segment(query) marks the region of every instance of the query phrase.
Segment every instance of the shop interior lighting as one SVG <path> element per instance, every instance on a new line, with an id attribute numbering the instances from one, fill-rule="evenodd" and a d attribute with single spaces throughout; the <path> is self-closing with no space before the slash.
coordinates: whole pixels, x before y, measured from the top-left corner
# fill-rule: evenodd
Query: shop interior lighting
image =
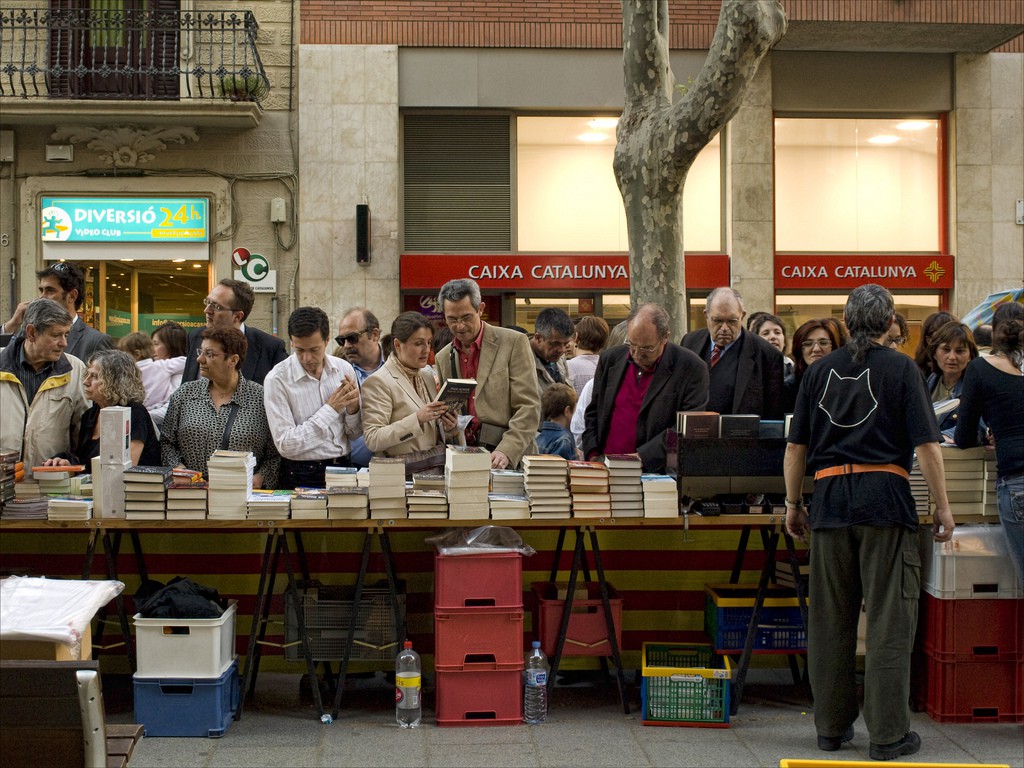
<path id="1" fill-rule="evenodd" d="M 918 131 L 927 129 L 933 126 L 933 122 L 925 120 L 907 120 L 899 123 L 895 126 L 898 130 L 907 131 Z"/>
<path id="2" fill-rule="evenodd" d="M 577 139 L 582 142 L 589 143 L 599 143 L 608 140 L 609 135 L 597 132 L 588 132 L 577 136 Z"/>
<path id="3" fill-rule="evenodd" d="M 888 145 L 896 143 L 901 139 L 896 136 L 888 134 L 883 134 L 868 138 L 866 142 L 878 145 Z"/>
<path id="4" fill-rule="evenodd" d="M 590 128 L 596 130 L 605 130 L 614 128 L 618 125 L 619 118 L 615 117 L 599 117 L 589 120 L 587 124 Z"/>

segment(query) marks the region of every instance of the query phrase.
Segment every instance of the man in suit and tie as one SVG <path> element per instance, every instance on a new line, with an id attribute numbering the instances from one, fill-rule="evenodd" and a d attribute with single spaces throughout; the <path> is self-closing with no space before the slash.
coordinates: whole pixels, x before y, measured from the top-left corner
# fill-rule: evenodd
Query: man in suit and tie
<path id="1" fill-rule="evenodd" d="M 784 359 L 780 352 L 763 339 L 743 329 L 744 308 L 740 294 L 732 287 L 718 287 L 709 294 L 704 312 L 707 328 L 690 332 L 683 337 L 681 345 L 697 354 L 705 361 L 710 372 L 710 383 L 708 409 L 723 414 L 757 414 L 765 419 L 778 420 L 784 417 L 783 375 Z"/>
<path id="2" fill-rule="evenodd" d="M 467 444 L 487 447 L 491 452 L 491 465 L 495 470 L 519 466 L 522 456 L 535 450 L 535 438 L 540 422 L 541 410 L 532 352 L 527 336 L 520 332 L 491 325 L 483 321 L 483 303 L 478 284 L 469 278 L 448 281 L 440 290 L 438 302 L 455 339 L 436 354 L 435 362 L 442 383 L 449 378 L 470 378 L 478 381 L 468 407 L 473 418 L 466 430 Z"/>
<path id="3" fill-rule="evenodd" d="M 246 379 L 262 385 L 267 374 L 278 363 L 286 359 L 287 355 L 283 341 L 254 327 L 246 325 L 245 321 L 252 309 L 255 297 L 252 288 L 247 282 L 225 278 L 215 286 L 204 300 L 204 312 L 207 328 L 223 326 L 233 327 L 243 332 L 248 342 L 248 348 L 240 372 Z M 195 329 L 189 334 L 185 365 L 182 382 L 197 380 L 199 375 L 197 355 L 202 341 L 201 334 L 204 329 Z"/>
<path id="4" fill-rule="evenodd" d="M 625 344 L 608 348 L 600 355 L 594 377 L 592 398 L 586 410 L 582 444 L 584 457 L 592 461 L 606 454 L 639 453 L 645 472 L 663 473 L 666 469 L 665 431 L 675 426 L 677 411 L 704 410 L 708 397 L 708 370 L 696 354 L 669 341 L 669 316 L 663 308 L 655 304 L 644 304 L 633 310 L 629 316 Z"/>
<path id="5" fill-rule="evenodd" d="M 72 319 L 71 329 L 67 336 L 67 346 L 63 353 L 72 355 L 87 363 L 94 352 L 105 349 L 112 349 L 114 345 L 110 337 L 93 328 L 77 315 L 85 297 L 85 282 L 83 270 L 75 264 L 70 262 L 57 262 L 37 272 L 39 297 L 52 299 L 66 308 Z M 16 309 L 15 314 L 2 326 L 5 332 L 14 333 L 21 327 L 29 302 L 22 302 Z"/>

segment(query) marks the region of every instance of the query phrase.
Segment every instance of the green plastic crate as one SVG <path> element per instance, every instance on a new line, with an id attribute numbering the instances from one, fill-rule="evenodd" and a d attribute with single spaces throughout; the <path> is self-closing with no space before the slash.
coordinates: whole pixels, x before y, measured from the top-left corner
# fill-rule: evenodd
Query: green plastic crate
<path id="1" fill-rule="evenodd" d="M 644 725 L 662 725 L 716 727 L 729 727 L 730 694 L 732 670 L 728 656 L 717 655 L 710 644 L 683 644 L 643 643 L 642 686 L 642 721 Z"/>

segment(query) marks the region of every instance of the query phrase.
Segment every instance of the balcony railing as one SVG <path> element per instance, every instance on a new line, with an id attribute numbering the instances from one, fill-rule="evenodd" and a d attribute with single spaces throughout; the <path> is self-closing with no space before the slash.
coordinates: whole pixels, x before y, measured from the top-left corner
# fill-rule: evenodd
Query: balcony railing
<path id="1" fill-rule="evenodd" d="M 251 11 L 169 12 L 83 10 L 79 11 L 0 8 L 0 97 L 30 99 L 178 101 L 189 99 L 204 99 L 261 102 L 271 88 L 257 49 L 258 25 Z"/>

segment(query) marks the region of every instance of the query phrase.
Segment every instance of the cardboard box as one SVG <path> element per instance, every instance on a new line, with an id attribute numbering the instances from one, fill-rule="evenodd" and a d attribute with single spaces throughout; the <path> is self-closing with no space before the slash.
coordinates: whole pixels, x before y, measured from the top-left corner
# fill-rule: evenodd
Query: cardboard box
<path id="1" fill-rule="evenodd" d="M 100 459 L 102 464 L 120 466 L 131 460 L 130 448 L 131 434 L 131 408 L 122 406 L 109 406 L 100 410 L 99 418 L 100 432 Z"/>
<path id="2" fill-rule="evenodd" d="M 94 512 L 94 517 L 125 519 L 125 504 L 124 471 L 132 466 L 130 460 L 120 465 L 100 465 L 100 472 L 98 477 L 94 474 L 93 478 Z"/>
<path id="3" fill-rule="evenodd" d="M 67 661 L 88 660 L 92 657 L 91 626 L 88 626 L 83 636 L 79 654 L 75 655 L 70 645 L 60 643 L 41 641 L 17 640 L 0 640 L 0 659 L 7 660 L 42 660 Z"/>

